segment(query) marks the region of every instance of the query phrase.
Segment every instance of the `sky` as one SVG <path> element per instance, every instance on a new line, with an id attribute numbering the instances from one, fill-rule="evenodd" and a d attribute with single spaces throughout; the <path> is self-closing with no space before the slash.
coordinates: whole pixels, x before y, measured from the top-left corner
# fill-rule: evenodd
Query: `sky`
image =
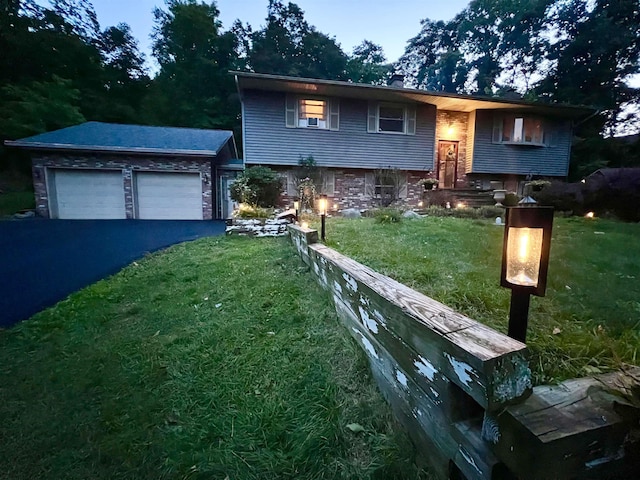
<path id="1" fill-rule="evenodd" d="M 465 8 L 469 0 L 298 0 L 294 2 L 305 12 L 305 20 L 323 33 L 335 38 L 345 52 L 350 54 L 353 48 L 366 39 L 382 46 L 388 61 L 396 61 L 403 53 L 407 40 L 419 33 L 421 19 L 428 18 L 435 20 L 449 20 Z M 123 22 L 130 24 L 134 37 L 138 40 L 141 51 L 145 53 L 155 71 L 150 53 L 150 36 L 153 26 L 153 10 L 155 6 L 164 7 L 164 0 L 92 0 L 102 29 Z M 220 12 L 220 19 L 225 30 L 229 29 L 234 21 L 239 18 L 244 24 L 249 23 L 255 31 L 265 24 L 268 0 L 217 0 L 217 5 Z"/>

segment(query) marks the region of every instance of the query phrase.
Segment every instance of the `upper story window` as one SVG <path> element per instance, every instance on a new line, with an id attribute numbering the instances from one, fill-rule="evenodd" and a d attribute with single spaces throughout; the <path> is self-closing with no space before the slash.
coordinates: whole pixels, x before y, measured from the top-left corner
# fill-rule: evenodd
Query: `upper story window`
<path id="1" fill-rule="evenodd" d="M 291 95 L 287 95 L 286 100 L 285 114 L 286 118 L 286 126 L 292 128 L 306 128 L 332 130 L 339 130 L 339 101 L 335 99 L 304 97 L 298 97 Z"/>
<path id="2" fill-rule="evenodd" d="M 300 99 L 298 105 L 298 127 L 308 127 L 327 128 L 326 116 L 327 112 L 327 102 L 323 100 L 305 99 Z"/>
<path id="3" fill-rule="evenodd" d="M 535 116 L 520 114 L 507 114 L 494 117 L 493 143 L 500 143 L 516 144 L 540 146 L 545 145 L 545 134 L 544 121 L 540 118 Z"/>
<path id="4" fill-rule="evenodd" d="M 370 133 L 385 133 L 396 134 L 415 135 L 416 123 L 416 112 L 415 107 L 408 105 L 388 103 L 382 103 L 370 102 L 368 110 L 368 120 L 367 131 Z"/>

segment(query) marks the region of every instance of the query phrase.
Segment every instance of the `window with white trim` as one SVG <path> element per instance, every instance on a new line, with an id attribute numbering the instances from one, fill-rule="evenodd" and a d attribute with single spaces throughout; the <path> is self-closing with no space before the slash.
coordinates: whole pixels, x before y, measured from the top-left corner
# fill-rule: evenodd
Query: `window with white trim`
<path id="1" fill-rule="evenodd" d="M 287 95 L 286 99 L 285 112 L 286 126 L 290 128 L 306 128 L 326 130 L 339 130 L 339 101 L 336 99 L 330 99 L 315 97 L 300 97 L 293 95 Z"/>
<path id="2" fill-rule="evenodd" d="M 394 134 L 415 135 L 416 125 L 416 111 L 415 106 L 402 104 L 370 102 L 368 108 L 368 116 L 367 131 L 370 133 L 383 133 Z"/>
<path id="3" fill-rule="evenodd" d="M 545 137 L 545 127 L 543 119 L 535 116 L 520 114 L 505 114 L 494 117 L 493 143 L 517 144 L 524 145 L 543 146 L 547 143 L 550 143 L 550 136 Z"/>
<path id="4" fill-rule="evenodd" d="M 333 196 L 335 192 L 335 173 L 327 170 L 322 170 L 320 174 L 320 180 L 319 185 L 316 185 L 317 194 L 326 194 L 330 196 Z M 290 196 L 298 196 L 299 192 L 297 188 L 301 178 L 298 178 L 297 173 L 293 171 L 289 171 L 286 175 L 286 193 Z"/>

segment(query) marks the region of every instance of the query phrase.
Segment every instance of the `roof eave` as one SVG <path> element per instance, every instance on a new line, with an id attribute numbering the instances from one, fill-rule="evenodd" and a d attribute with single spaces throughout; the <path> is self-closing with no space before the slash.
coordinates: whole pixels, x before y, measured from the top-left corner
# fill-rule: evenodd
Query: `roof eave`
<path id="1" fill-rule="evenodd" d="M 141 155 L 145 154 L 152 155 L 174 155 L 194 157 L 215 157 L 224 146 L 226 142 L 216 151 L 173 149 L 139 148 L 90 145 L 57 144 L 36 142 L 10 141 L 8 140 L 4 142 L 5 146 L 35 150 L 58 150 L 96 152 L 105 153 L 134 154 Z"/>
<path id="2" fill-rule="evenodd" d="M 438 92 L 408 88 L 363 84 L 332 80 L 327 80 L 233 71 L 238 91 L 242 96 L 243 89 L 258 89 L 322 95 L 323 94 L 340 93 L 347 97 L 355 97 L 368 98 L 374 100 L 400 100 L 431 104 L 442 110 L 449 110 L 468 111 L 487 109 L 495 110 L 500 109 L 520 109 L 557 114 L 573 118 L 580 118 L 591 114 L 596 110 L 590 107 L 556 104 L 535 103 L 522 100 L 512 100 L 499 98 Z"/>

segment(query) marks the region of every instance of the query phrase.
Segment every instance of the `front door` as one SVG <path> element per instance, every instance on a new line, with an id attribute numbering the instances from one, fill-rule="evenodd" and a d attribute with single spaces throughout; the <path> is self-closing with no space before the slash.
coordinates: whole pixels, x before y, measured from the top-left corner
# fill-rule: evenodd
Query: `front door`
<path id="1" fill-rule="evenodd" d="M 457 173 L 458 149 L 458 142 L 452 141 L 438 141 L 438 172 L 439 188 L 455 188 Z"/>

